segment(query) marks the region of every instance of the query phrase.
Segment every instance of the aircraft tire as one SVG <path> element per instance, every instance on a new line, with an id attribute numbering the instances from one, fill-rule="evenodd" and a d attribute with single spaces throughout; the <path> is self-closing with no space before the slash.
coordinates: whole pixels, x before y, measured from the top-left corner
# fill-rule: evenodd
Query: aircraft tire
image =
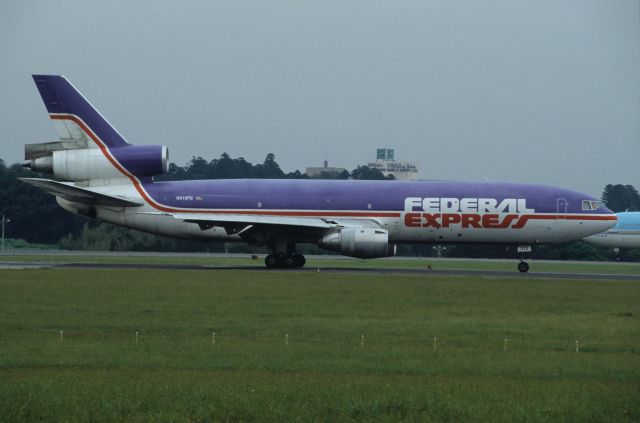
<path id="1" fill-rule="evenodd" d="M 528 272 L 529 268 L 529 266 L 527 262 L 521 261 L 518 265 L 517 267 L 519 272 L 524 273 Z"/>
<path id="2" fill-rule="evenodd" d="M 272 254 L 270 254 L 265 257 L 265 266 L 270 269 L 276 268 L 278 263 L 278 261 L 274 255 Z"/>
<path id="3" fill-rule="evenodd" d="M 294 263 L 294 267 L 298 267 L 299 268 L 303 267 L 306 263 L 306 258 L 301 254 L 295 254 L 293 257 Z"/>
<path id="4" fill-rule="evenodd" d="M 279 252 L 274 254 L 275 259 L 276 263 L 275 267 L 280 268 L 287 268 L 287 257 L 284 252 Z"/>
<path id="5" fill-rule="evenodd" d="M 295 253 L 290 255 L 285 255 L 281 253 L 277 253 L 273 254 L 270 254 L 265 257 L 265 266 L 270 269 L 281 268 L 297 268 L 305 266 L 306 260 L 303 255 Z"/>

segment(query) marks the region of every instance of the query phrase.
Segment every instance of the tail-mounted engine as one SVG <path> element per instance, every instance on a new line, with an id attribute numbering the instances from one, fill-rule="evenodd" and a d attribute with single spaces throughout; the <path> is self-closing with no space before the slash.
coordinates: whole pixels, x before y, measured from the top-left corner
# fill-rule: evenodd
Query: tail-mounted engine
<path id="1" fill-rule="evenodd" d="M 85 180 L 121 177 L 128 173 L 138 177 L 159 175 L 167 171 L 168 163 L 168 148 L 160 145 L 127 145 L 103 150 L 99 148 L 78 148 L 63 142 L 25 144 L 25 159 L 30 161 L 24 166 L 38 172 L 51 174 L 62 179 L 73 180 Z"/>
<path id="2" fill-rule="evenodd" d="M 395 256 L 396 245 L 389 243 L 387 230 L 378 228 L 343 228 L 338 231 L 327 234 L 322 237 L 318 243 L 319 247 L 338 252 L 344 255 L 359 258 L 377 258 Z"/>

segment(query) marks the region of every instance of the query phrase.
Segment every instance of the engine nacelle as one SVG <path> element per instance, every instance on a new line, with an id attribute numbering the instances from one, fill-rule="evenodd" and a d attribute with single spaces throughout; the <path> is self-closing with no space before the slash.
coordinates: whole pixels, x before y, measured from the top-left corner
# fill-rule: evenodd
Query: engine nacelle
<path id="1" fill-rule="evenodd" d="M 70 180 L 83 180 L 112 178 L 123 176 L 121 171 L 110 161 L 99 148 L 84 148 L 82 149 L 70 149 L 53 151 L 49 154 L 31 159 L 29 167 L 35 171 L 52 174 L 57 177 Z M 152 176 L 161 174 L 166 172 L 168 167 L 168 148 L 160 145 L 129 145 L 123 147 L 113 148 L 109 150 L 119 165 L 135 176 Z"/>
<path id="2" fill-rule="evenodd" d="M 395 255 L 396 248 L 396 244 L 389 244 L 388 233 L 385 229 L 367 228 L 343 228 L 338 231 L 327 234 L 322 237 L 318 243 L 319 247 L 338 252 L 344 255 L 359 258 L 374 258 L 389 257 Z"/>

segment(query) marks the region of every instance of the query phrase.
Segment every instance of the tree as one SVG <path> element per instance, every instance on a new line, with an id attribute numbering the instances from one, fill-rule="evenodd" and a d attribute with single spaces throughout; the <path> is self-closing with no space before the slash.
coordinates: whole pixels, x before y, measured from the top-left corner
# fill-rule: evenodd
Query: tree
<path id="1" fill-rule="evenodd" d="M 633 211 L 640 210 L 640 196 L 637 190 L 631 185 L 615 184 L 617 185 L 607 184 L 602 195 L 602 199 L 606 206 L 614 212 Z"/>
<path id="2" fill-rule="evenodd" d="M 179 166 L 174 163 L 170 163 L 168 167 L 168 172 L 164 175 L 157 178 L 159 180 L 178 180 L 186 178 L 186 173 L 185 168 Z"/>
<path id="3" fill-rule="evenodd" d="M 285 178 L 290 179 L 309 179 L 308 175 L 305 174 L 300 172 L 301 171 L 297 170 L 293 172 L 289 172 L 289 173 L 285 175 Z"/>
<path id="4" fill-rule="evenodd" d="M 209 179 L 211 171 L 209 162 L 201 157 L 193 157 L 187 167 L 186 176 L 187 174 L 188 179 Z"/>
<path id="5" fill-rule="evenodd" d="M 341 172 L 341 173 L 337 175 L 335 179 L 346 180 L 350 178 L 350 174 L 346 169 Z"/>
<path id="6" fill-rule="evenodd" d="M 275 154 L 269 153 L 266 157 L 264 163 L 255 165 L 247 161 L 241 157 L 236 159 L 232 158 L 225 151 L 219 158 L 208 161 L 201 157 L 193 157 L 185 167 L 181 167 L 172 162 L 169 166 L 169 173 L 154 178 L 159 181 L 167 180 L 200 179 L 227 179 L 250 178 L 268 178 L 275 179 L 288 178 L 293 179 L 306 178 L 306 176 L 297 171 L 285 174 L 275 160 Z"/>
<path id="7" fill-rule="evenodd" d="M 266 157 L 264 163 L 256 166 L 257 174 L 257 178 L 276 179 L 282 178 L 285 176 L 283 172 L 275 160 L 275 154 L 269 153 Z"/>
<path id="8" fill-rule="evenodd" d="M 73 216 L 59 206 L 56 202 L 55 197 L 39 189 L 25 183 L 16 178 L 21 177 L 51 177 L 47 175 L 37 174 L 24 168 L 20 164 L 15 164 L 8 168 L 0 160 L 0 215 L 5 214 L 12 222 L 6 226 L 6 238 L 22 239 L 34 243 L 54 244 L 65 234 L 79 232 L 86 219 L 78 216 Z"/>
<path id="9" fill-rule="evenodd" d="M 211 168 L 210 178 L 215 179 L 228 179 L 249 178 L 254 177 L 255 173 L 254 166 L 241 157 L 236 159 L 231 158 L 225 151 L 218 159 L 212 160 L 209 164 Z"/>
<path id="10" fill-rule="evenodd" d="M 607 248 L 597 246 L 581 240 L 571 242 L 556 244 L 545 244 L 533 246 L 533 251 L 531 255 L 532 259 L 570 260 L 588 260 L 592 261 L 605 260 Z"/>
<path id="11" fill-rule="evenodd" d="M 383 173 L 379 170 L 374 168 L 370 168 L 366 166 L 359 166 L 352 171 L 351 175 L 352 179 L 363 180 L 384 180 L 386 179 Z"/>

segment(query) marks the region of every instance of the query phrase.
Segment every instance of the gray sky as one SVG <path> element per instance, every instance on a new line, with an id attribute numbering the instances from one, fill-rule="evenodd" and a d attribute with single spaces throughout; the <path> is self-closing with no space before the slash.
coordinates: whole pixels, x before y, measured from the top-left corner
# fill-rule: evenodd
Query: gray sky
<path id="1" fill-rule="evenodd" d="M 600 194 L 606 183 L 640 184 L 640 10 L 638 0 L 504 1 L 234 1 L 1 1 L 0 5 L 0 106 L 2 133 L 0 156 L 7 164 L 22 161 L 23 143 L 56 140 L 56 134 L 31 79 L 30 73 L 64 73 L 132 144 L 155 143 L 168 145 L 172 161 L 182 165 L 194 155 L 212 159 L 224 152 L 257 163 L 272 151 L 285 172 L 320 165 L 328 151 L 330 165 L 351 168 L 375 158 L 376 147 L 395 147 L 397 159 L 417 161 L 421 179 L 500 180 L 551 184 Z"/>

